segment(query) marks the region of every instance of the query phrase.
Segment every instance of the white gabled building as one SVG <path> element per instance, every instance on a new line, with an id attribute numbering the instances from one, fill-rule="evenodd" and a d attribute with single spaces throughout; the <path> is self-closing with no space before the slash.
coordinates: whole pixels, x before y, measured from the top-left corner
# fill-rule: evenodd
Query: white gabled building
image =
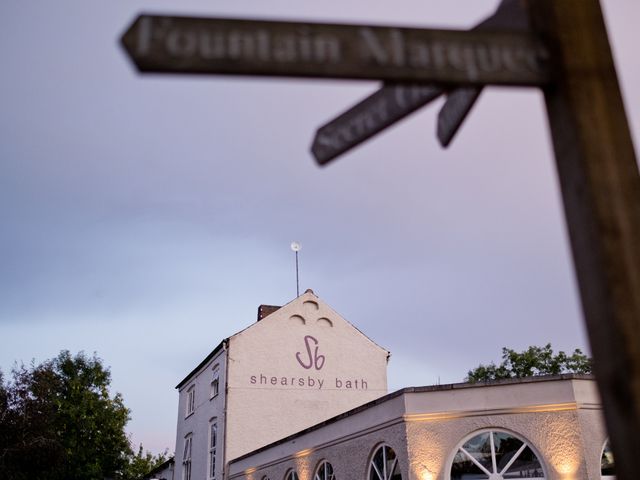
<path id="1" fill-rule="evenodd" d="M 175 459 L 167 461 L 144 478 L 175 480 L 500 480 L 523 478 L 554 480 L 614 480 L 614 463 L 602 417 L 602 408 L 593 376 L 565 375 L 506 380 L 484 384 L 458 384 L 406 388 L 387 395 L 386 371 L 389 352 L 378 346 L 318 298 L 309 290 L 283 307 L 260 306 L 256 323 L 223 341 L 178 385 L 179 403 Z"/>
<path id="2" fill-rule="evenodd" d="M 372 341 L 318 298 L 310 289 L 284 307 L 260 306 L 256 323 L 221 342 L 197 367 L 178 384 L 179 398 L 175 460 L 175 480 L 208 479 L 222 480 L 225 475 L 225 466 L 233 459 L 379 397 L 387 393 L 387 364 L 389 353 Z"/>

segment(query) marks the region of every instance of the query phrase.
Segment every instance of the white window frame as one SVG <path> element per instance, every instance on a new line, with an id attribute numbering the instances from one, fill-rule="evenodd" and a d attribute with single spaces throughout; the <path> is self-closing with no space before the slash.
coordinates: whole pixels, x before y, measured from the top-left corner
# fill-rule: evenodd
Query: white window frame
<path id="1" fill-rule="evenodd" d="M 314 476 L 314 480 L 335 480 L 335 473 L 332 464 L 326 460 L 322 460 L 318 465 L 315 471 Z M 329 474 L 327 474 L 327 466 L 330 470 Z"/>
<path id="2" fill-rule="evenodd" d="M 610 445 L 610 440 L 608 439 L 604 442 L 600 458 L 602 463 L 602 458 L 607 447 L 611 448 Z M 614 475 L 603 475 L 602 472 L 602 466 L 601 468 L 601 480 L 616 480 L 616 476 Z M 615 457 L 613 460 L 613 465 L 615 470 Z"/>
<path id="3" fill-rule="evenodd" d="M 299 477 L 296 470 L 294 469 L 289 469 L 286 473 L 284 479 L 285 480 L 299 480 Z"/>
<path id="4" fill-rule="evenodd" d="M 456 455 L 460 451 L 476 464 L 481 471 L 489 477 L 493 474 L 485 468 L 469 453 L 463 447 L 468 441 L 477 436 L 488 433 L 490 438 L 492 453 L 492 469 L 496 470 L 493 433 L 504 433 L 512 436 L 523 442 L 523 444 L 517 453 L 511 459 L 501 472 L 494 473 L 499 476 L 496 478 L 502 478 L 501 474 L 507 471 L 523 450 L 528 446 L 537 458 L 543 473 L 543 477 L 532 477 L 541 480 L 549 480 L 546 466 L 541 455 L 531 442 L 520 434 L 507 430 L 499 428 L 485 428 L 474 432 L 466 436 L 455 448 L 452 453 L 448 462 L 448 466 L 446 472 L 445 480 L 451 480 L 451 472 Z"/>
<path id="5" fill-rule="evenodd" d="M 219 367 L 216 365 L 213 369 L 210 393 L 210 399 L 212 399 L 216 397 L 219 393 L 219 382 L 220 376 L 219 371 Z"/>
<path id="6" fill-rule="evenodd" d="M 185 412 L 185 417 L 187 417 L 195 412 L 195 385 L 192 385 L 187 391 L 187 396 Z"/>
<path id="7" fill-rule="evenodd" d="M 208 478 L 212 480 L 216 478 L 216 471 L 217 455 L 217 445 L 218 441 L 217 436 L 217 418 L 210 419 L 208 433 L 209 438 L 208 440 L 209 444 L 208 453 Z"/>
<path id="8" fill-rule="evenodd" d="M 369 470 L 367 479 L 376 478 L 379 480 L 389 480 L 393 478 L 393 472 L 397 469 L 401 479 L 402 475 L 400 470 L 398 457 L 394 450 L 388 444 L 379 444 L 373 451 L 369 464 Z M 374 461 L 379 451 L 382 451 L 383 459 L 383 472 L 379 471 Z M 395 458 L 389 470 L 387 468 L 387 458 L 389 451 L 392 452 Z"/>
<path id="9" fill-rule="evenodd" d="M 191 433 L 185 436 L 185 441 L 183 453 L 182 466 L 183 466 L 182 473 L 182 480 L 191 480 L 192 456 L 192 441 L 193 437 Z"/>

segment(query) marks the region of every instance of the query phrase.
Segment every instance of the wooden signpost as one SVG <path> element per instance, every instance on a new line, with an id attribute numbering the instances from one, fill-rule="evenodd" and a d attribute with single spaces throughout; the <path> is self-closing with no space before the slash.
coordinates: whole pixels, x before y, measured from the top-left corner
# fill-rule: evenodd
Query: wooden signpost
<path id="1" fill-rule="evenodd" d="M 537 86 L 543 88 L 579 287 L 607 424 L 615 457 L 617 479 L 636 480 L 640 445 L 638 434 L 640 430 L 640 178 L 599 0 L 504 0 L 493 19 L 494 25 L 480 25 L 473 32 L 373 26 L 278 22 L 141 15 L 124 35 L 121 42 L 141 72 L 285 76 L 383 80 L 386 86 L 318 130 L 312 151 L 320 163 L 327 162 L 447 91 L 449 96 L 438 118 L 438 137 L 445 146 L 451 140 L 485 85 Z"/>

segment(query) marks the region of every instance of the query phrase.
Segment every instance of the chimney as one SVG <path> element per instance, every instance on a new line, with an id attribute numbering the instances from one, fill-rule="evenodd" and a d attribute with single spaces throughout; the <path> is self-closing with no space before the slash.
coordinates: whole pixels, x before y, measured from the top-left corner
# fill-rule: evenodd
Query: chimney
<path id="1" fill-rule="evenodd" d="M 258 307 L 257 320 L 258 321 L 259 321 L 281 308 L 280 306 L 266 305 L 261 305 Z"/>

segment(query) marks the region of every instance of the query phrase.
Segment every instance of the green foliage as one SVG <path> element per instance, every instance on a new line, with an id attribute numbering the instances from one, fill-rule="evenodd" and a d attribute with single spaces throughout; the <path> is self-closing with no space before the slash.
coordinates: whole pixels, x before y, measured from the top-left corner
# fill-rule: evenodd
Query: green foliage
<path id="1" fill-rule="evenodd" d="M 508 348 L 502 348 L 502 361 L 498 366 L 493 362 L 487 365 L 481 364 L 476 368 L 468 372 L 465 381 L 472 383 L 510 378 L 518 378 L 541 375 L 550 375 L 566 373 L 573 373 L 588 374 L 592 372 L 592 360 L 584 354 L 577 348 L 570 356 L 560 350 L 555 356 L 550 343 L 542 347 L 532 346 L 520 353 Z"/>
<path id="2" fill-rule="evenodd" d="M 49 362 L 49 366 L 58 375 L 61 385 L 55 399 L 59 437 L 65 450 L 65 478 L 82 479 L 102 478 L 106 476 L 113 476 L 124 469 L 127 463 L 126 458 L 130 448 L 124 429 L 129 417 L 129 411 L 124 405 L 121 395 L 117 392 L 112 398 L 109 393 L 110 372 L 102 366 L 100 358 L 88 358 L 82 353 L 72 357 L 68 351 L 63 351 L 57 358 Z"/>
<path id="3" fill-rule="evenodd" d="M 148 451 L 145 452 L 140 444 L 137 454 L 131 456 L 122 478 L 129 480 L 141 479 L 146 474 L 163 463 L 168 459 L 168 451 L 163 452 L 162 454 L 154 455 Z"/>
<path id="4" fill-rule="evenodd" d="M 141 445 L 138 454 L 134 455 L 124 429 L 130 414 L 120 394 L 110 395 L 109 388 L 111 380 L 110 372 L 95 355 L 90 357 L 81 352 L 74 356 L 63 350 L 57 357 L 29 368 L 22 365 L 13 367 L 11 381 L 5 383 L 0 371 L 0 478 L 14 480 L 94 480 L 109 478 L 124 480 L 139 478 L 141 470 L 150 465 L 149 469 L 164 460 L 165 455 L 155 457 L 148 452 L 144 453 Z"/>
<path id="5" fill-rule="evenodd" d="M 5 385 L 4 381 L 0 382 L 2 402 L 0 404 L 0 477 L 18 480 L 27 479 L 44 479 L 49 477 L 49 472 L 58 472 L 62 470 L 64 462 L 64 448 L 58 437 L 57 431 L 55 398 L 60 385 L 56 376 L 51 370 L 42 366 L 27 368 L 23 365 L 12 370 L 12 382 Z M 56 473 L 50 478 L 59 478 Z"/>

